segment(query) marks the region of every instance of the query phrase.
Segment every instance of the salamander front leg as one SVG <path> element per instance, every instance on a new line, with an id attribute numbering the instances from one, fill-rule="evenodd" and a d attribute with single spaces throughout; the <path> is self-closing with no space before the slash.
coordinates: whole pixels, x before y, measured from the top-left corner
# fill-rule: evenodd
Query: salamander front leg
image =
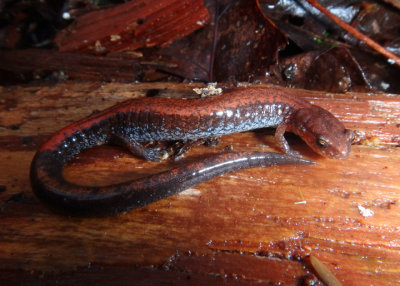
<path id="1" fill-rule="evenodd" d="M 275 137 L 279 146 L 284 152 L 286 154 L 297 157 L 301 158 L 302 157 L 299 152 L 292 150 L 289 145 L 287 141 L 284 136 L 285 130 L 286 132 L 287 124 L 284 122 L 282 122 L 276 129 L 275 133 Z"/>

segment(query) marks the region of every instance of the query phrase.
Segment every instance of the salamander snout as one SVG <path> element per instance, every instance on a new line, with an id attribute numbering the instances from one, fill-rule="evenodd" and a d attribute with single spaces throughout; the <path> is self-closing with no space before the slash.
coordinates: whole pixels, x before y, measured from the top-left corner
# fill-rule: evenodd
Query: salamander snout
<path id="1" fill-rule="evenodd" d="M 350 149 L 351 143 L 353 136 L 353 132 L 345 128 L 344 131 L 337 134 L 328 136 L 324 135 L 317 135 L 315 139 L 315 147 L 310 146 L 313 150 L 322 155 L 326 157 L 334 158 L 339 159 L 343 159 L 348 157 L 350 153 Z"/>
<path id="2" fill-rule="evenodd" d="M 348 157 L 350 153 L 352 138 L 353 140 L 353 132 L 345 128 L 341 122 L 329 112 L 317 106 L 312 106 L 312 108 L 307 108 L 301 109 L 294 114 L 294 119 L 290 127 L 291 131 L 298 135 L 317 153 L 325 157 L 339 159 L 343 159 Z"/>

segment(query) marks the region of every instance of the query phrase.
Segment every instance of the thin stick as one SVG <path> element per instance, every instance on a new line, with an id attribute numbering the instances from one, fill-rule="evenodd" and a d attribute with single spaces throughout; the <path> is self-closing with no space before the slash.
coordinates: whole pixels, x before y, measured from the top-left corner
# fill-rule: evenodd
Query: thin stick
<path id="1" fill-rule="evenodd" d="M 386 49 L 382 46 L 373 40 L 356 29 L 328 11 L 328 10 L 317 1 L 313 0 L 305 0 L 310 4 L 324 14 L 334 22 L 345 30 L 350 34 L 359 39 L 359 40 L 365 42 L 369 46 L 395 63 L 400 67 L 400 58 Z"/>

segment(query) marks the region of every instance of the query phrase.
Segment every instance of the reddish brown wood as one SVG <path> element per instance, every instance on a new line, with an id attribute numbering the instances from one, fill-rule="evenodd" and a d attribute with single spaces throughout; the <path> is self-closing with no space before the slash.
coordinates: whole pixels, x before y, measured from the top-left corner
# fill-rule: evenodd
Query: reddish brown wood
<path id="1" fill-rule="evenodd" d="M 103 54 L 112 51 L 133 50 L 143 47 L 150 47 L 156 45 L 164 45 L 172 42 L 177 39 L 189 34 L 205 25 L 209 18 L 208 10 L 204 7 L 202 0 L 164 0 L 155 2 L 150 0 L 142 0 L 138 1 L 131 1 L 104 9 L 87 13 L 79 17 L 74 25 L 66 30 L 58 34 L 56 41 L 61 52 L 81 51 L 99 54 Z"/>
<path id="2" fill-rule="evenodd" d="M 244 170 L 213 179 L 177 195 L 142 208 L 116 216 L 101 218 L 77 218 L 55 213 L 35 198 L 29 185 L 29 164 L 38 144 L 56 130 L 92 112 L 134 96 L 142 96 L 150 89 L 162 89 L 162 96 L 191 94 L 192 85 L 155 83 L 149 84 L 105 84 L 64 82 L 51 86 L 28 86 L 1 88 L 0 137 L 1 142 L 0 157 L 0 231 L 0 285 L 19 284 L 24 281 L 30 284 L 96 284 L 125 285 L 132 282 L 136 285 L 172 284 L 183 285 L 218 285 L 225 283 L 236 285 L 251 285 L 261 283 L 277 283 L 292 285 L 311 278 L 311 269 L 305 260 L 310 253 L 322 261 L 344 285 L 397 285 L 400 281 L 400 174 L 398 168 L 400 161 L 398 115 L 400 111 L 400 95 L 350 93 L 346 94 L 328 94 L 298 90 L 289 91 L 317 103 L 330 110 L 344 121 L 347 127 L 363 131 L 365 135 L 360 140 L 379 138 L 377 146 L 354 145 L 349 160 L 331 160 L 318 157 L 296 138 L 289 136 L 291 145 L 307 157 L 316 161 L 317 166 L 284 166 Z M 88 184 L 104 184 L 128 180 L 136 176 L 169 168 L 175 162 L 151 163 L 135 158 L 120 148 L 106 146 L 86 152 L 65 169 L 65 176 L 74 182 Z M 255 150 L 278 151 L 271 131 L 258 131 L 225 136 L 217 147 L 198 146 L 185 156 L 203 156 L 208 153 L 219 152 L 229 145 L 235 150 Z M 360 212 L 360 206 L 375 213 L 368 218 Z"/>
<path id="3" fill-rule="evenodd" d="M 96 56 L 92 55 L 76 53 L 63 53 L 52 50 L 27 49 L 23 50 L 18 50 L 2 51 L 0 54 L 0 62 L 2 63 L 0 69 L 7 73 L 15 73 L 14 78 L 17 78 L 19 74 L 23 74 L 27 80 L 34 78 L 37 79 L 51 75 L 62 80 L 66 78 L 71 79 L 87 80 L 106 81 L 131 82 L 140 79 L 145 69 L 137 59 L 125 57 L 121 54 L 117 57 Z M 7 78 L 11 78 L 10 74 Z"/>

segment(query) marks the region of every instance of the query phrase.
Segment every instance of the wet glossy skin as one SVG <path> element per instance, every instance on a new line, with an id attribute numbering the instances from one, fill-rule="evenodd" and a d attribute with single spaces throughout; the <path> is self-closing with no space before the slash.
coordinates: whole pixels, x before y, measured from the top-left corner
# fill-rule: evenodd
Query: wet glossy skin
<path id="1" fill-rule="evenodd" d="M 31 180 L 34 191 L 38 196 L 51 203 L 66 208 L 76 210 L 90 210 L 114 212 L 130 208 L 140 207 L 222 174 L 244 168 L 280 164 L 306 164 L 311 162 L 291 156 L 297 154 L 290 149 L 283 135 L 285 131 L 290 131 L 300 136 L 315 152 L 330 158 L 346 158 L 350 151 L 351 133 L 330 113 L 301 99 L 290 96 L 277 89 L 266 89 L 248 88 L 233 91 L 217 97 L 187 100 L 181 99 L 150 98 L 132 99 L 81 120 L 66 127 L 55 133 L 37 152 L 31 166 Z M 74 156 L 83 150 L 95 146 L 109 143 L 123 145 L 135 154 L 150 160 L 160 160 L 170 155 L 166 150 L 152 149 L 143 147 L 142 142 L 159 141 L 177 141 L 190 142 L 264 127 L 277 127 L 275 137 L 286 155 L 271 153 L 258 153 L 246 152 L 221 154 L 162 173 L 122 184 L 103 187 L 83 187 L 66 182 L 62 176 L 62 168 Z"/>
<path id="2" fill-rule="evenodd" d="M 353 136 L 352 130 L 346 130 L 342 123 L 335 118 L 332 114 L 318 106 L 313 105 L 309 107 L 300 109 L 293 114 L 293 119 L 287 129 L 288 130 L 300 136 L 316 153 L 329 158 L 343 159 L 349 157 L 351 144 Z"/>

